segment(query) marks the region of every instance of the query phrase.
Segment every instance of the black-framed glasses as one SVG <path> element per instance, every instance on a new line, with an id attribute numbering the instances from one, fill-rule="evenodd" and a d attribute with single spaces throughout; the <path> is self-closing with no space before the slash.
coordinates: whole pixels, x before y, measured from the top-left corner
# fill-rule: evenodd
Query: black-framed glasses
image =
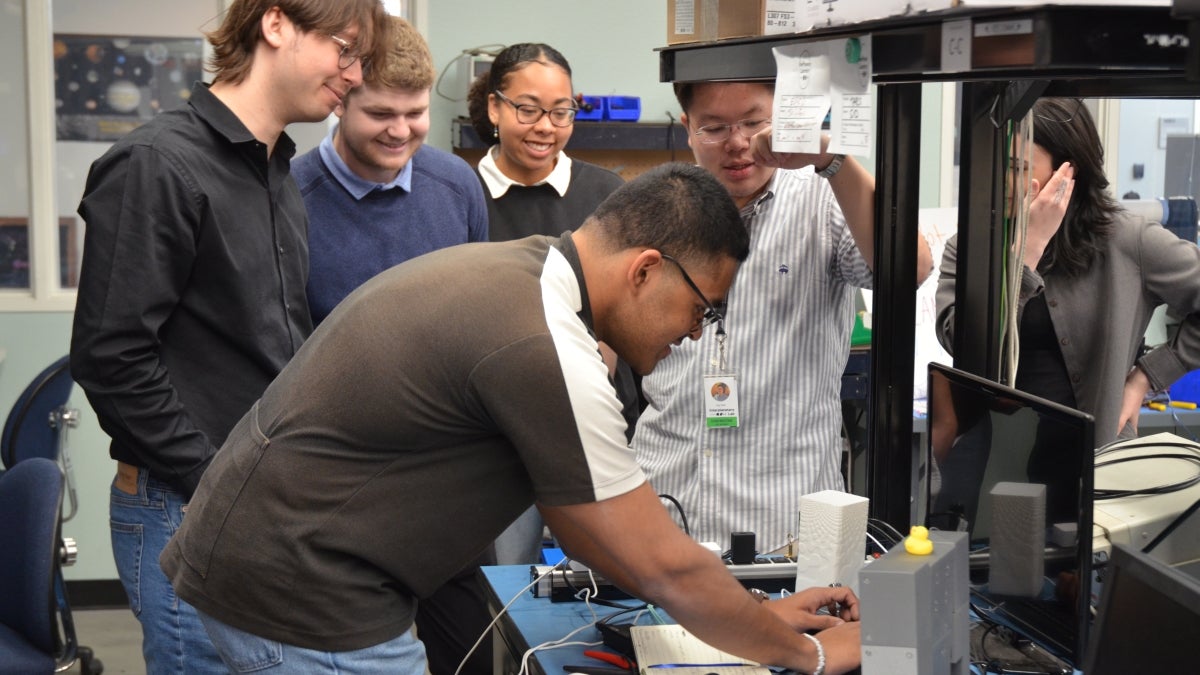
<path id="1" fill-rule="evenodd" d="M 328 37 L 341 47 L 338 59 L 338 65 L 340 69 L 347 69 L 357 61 L 360 57 L 353 49 L 354 45 L 342 38 L 331 34 Z"/>
<path id="2" fill-rule="evenodd" d="M 548 116 L 551 124 L 557 127 L 567 127 L 572 125 L 577 112 L 576 107 L 558 107 L 547 109 L 532 104 L 515 102 L 496 89 L 493 93 L 502 100 L 513 107 L 518 122 L 524 124 L 535 124 L 544 116 Z"/>
<path id="3" fill-rule="evenodd" d="M 701 143 L 710 144 L 723 143 L 731 137 L 733 128 L 737 128 L 739 134 L 745 138 L 749 138 L 771 124 L 771 118 L 758 118 L 756 119 L 745 119 L 729 124 L 724 123 L 707 125 L 699 128 L 692 134 L 699 137 Z"/>
<path id="4" fill-rule="evenodd" d="M 684 281 L 694 292 L 701 301 L 705 309 L 701 321 L 703 326 L 708 326 L 723 320 L 723 315 L 706 297 L 694 282 L 681 263 L 673 257 L 665 253 L 661 253 L 662 258 L 675 264 L 681 272 Z"/>

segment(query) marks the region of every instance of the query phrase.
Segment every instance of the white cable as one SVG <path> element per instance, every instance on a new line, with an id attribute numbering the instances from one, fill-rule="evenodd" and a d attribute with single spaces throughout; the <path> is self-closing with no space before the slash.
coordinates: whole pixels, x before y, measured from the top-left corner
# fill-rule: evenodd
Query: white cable
<path id="1" fill-rule="evenodd" d="M 868 531 L 865 535 L 879 548 L 882 553 L 887 553 L 888 549 L 881 544 L 879 540 L 875 537 Z"/>
<path id="2" fill-rule="evenodd" d="M 518 675 L 525 675 L 527 672 L 529 658 L 536 652 L 540 650 L 546 650 L 569 646 L 578 646 L 589 647 L 602 645 L 603 641 L 587 642 L 566 642 L 572 637 L 584 630 L 595 626 L 595 622 L 579 627 L 558 640 L 549 641 L 535 646 L 526 651 L 522 658 L 521 666 Z"/>
<path id="3" fill-rule="evenodd" d="M 467 661 L 479 646 L 483 640 L 490 632 L 500 618 L 509 608 L 514 603 L 527 591 L 560 566 L 567 562 L 566 557 L 558 563 L 537 576 L 533 581 L 518 591 L 512 598 L 496 615 L 465 655 L 456 670 L 454 675 L 459 675 Z"/>

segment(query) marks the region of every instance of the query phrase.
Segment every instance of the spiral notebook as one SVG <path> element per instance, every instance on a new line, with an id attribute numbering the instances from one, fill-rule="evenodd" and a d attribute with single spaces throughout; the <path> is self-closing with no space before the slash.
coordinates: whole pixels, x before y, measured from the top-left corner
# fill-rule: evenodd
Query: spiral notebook
<path id="1" fill-rule="evenodd" d="M 755 662 L 727 653 L 709 645 L 678 625 L 631 626 L 631 638 L 639 670 L 644 675 L 771 675 L 771 671 Z"/>

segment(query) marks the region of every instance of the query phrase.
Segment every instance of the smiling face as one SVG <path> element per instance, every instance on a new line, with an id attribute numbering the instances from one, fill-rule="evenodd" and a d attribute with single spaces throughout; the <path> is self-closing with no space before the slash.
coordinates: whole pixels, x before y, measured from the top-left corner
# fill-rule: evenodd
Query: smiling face
<path id="1" fill-rule="evenodd" d="M 726 141 L 712 144 L 702 143 L 695 133 L 700 127 L 716 124 L 733 124 L 741 120 L 768 118 L 772 115 L 773 93 L 768 85 L 756 83 L 705 83 L 695 85 L 692 102 L 680 118 L 689 131 L 688 142 L 693 151 L 697 163 L 715 176 L 729 192 L 740 209 L 763 192 L 775 169 L 755 164 L 750 151 L 750 140 L 739 133 L 732 133 Z"/>
<path id="2" fill-rule="evenodd" d="M 518 122 L 513 106 L 493 94 L 489 94 L 488 115 L 491 123 L 499 129 L 500 150 L 496 159 L 497 167 L 509 178 L 525 185 L 534 184 L 546 178 L 554 168 L 558 155 L 571 136 L 573 126 L 559 127 L 552 125 L 547 114 L 531 125 Z M 534 105 L 544 109 L 573 106 L 572 85 L 569 75 L 559 66 L 540 62 L 532 62 L 507 74 L 501 88 L 502 93 L 515 103 Z"/>
<path id="3" fill-rule="evenodd" d="M 283 60 L 272 79 L 273 93 L 270 100 L 282 113 L 285 122 L 316 122 L 326 119 L 342 102 L 349 91 L 362 84 L 361 58 L 346 68 L 340 68 L 339 63 L 343 47 L 328 35 L 314 31 L 306 32 L 300 31 L 285 18 L 290 45 L 280 53 Z M 351 45 L 351 51 L 356 50 L 357 28 L 350 27 L 337 36 Z"/>
<path id="4" fill-rule="evenodd" d="M 364 85 L 349 96 L 337 112 L 341 119 L 333 141 L 336 151 L 356 175 L 373 182 L 387 183 L 393 180 L 423 143 L 430 129 L 429 108 L 430 93 L 428 89 L 417 91 Z"/>

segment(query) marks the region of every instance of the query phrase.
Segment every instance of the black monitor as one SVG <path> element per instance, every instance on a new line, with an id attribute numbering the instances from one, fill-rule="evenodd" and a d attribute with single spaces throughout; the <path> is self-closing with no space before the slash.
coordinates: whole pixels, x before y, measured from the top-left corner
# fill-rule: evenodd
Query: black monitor
<path id="1" fill-rule="evenodd" d="M 1107 567 L 1104 571 L 1098 613 L 1084 664 L 1085 675 L 1109 675 L 1133 673 L 1175 673 L 1196 672 L 1195 642 L 1200 633 L 1200 581 L 1145 554 L 1116 544 Z"/>
<path id="2" fill-rule="evenodd" d="M 986 619 L 1006 625 L 1055 656 L 1076 665 L 1082 663 L 1089 625 L 1094 444 L 1092 416 L 951 367 L 929 364 L 926 523 L 931 528 L 969 532 L 971 592 L 976 610 Z M 1045 515 L 1041 522 L 1028 522 L 1039 509 L 1023 510 L 1031 497 Z"/>

